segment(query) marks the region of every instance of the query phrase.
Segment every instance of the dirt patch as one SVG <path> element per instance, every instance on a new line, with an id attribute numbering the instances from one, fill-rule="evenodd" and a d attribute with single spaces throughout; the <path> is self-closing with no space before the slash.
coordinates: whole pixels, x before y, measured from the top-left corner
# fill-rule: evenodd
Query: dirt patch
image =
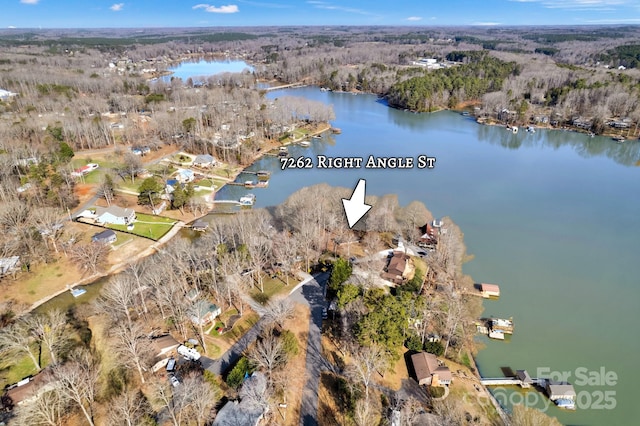
<path id="1" fill-rule="evenodd" d="M 96 185 L 90 184 L 77 183 L 74 187 L 74 193 L 78 199 L 80 205 L 86 202 L 92 198 L 96 191 Z"/>

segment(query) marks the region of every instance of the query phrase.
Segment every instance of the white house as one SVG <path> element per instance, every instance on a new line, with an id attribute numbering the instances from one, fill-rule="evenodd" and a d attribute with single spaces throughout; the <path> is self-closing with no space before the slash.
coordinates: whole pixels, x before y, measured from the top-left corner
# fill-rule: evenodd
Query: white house
<path id="1" fill-rule="evenodd" d="M 215 161 L 214 157 L 208 154 L 203 154 L 205 155 L 197 155 L 193 161 L 193 166 L 207 168 L 215 166 Z"/>
<path id="2" fill-rule="evenodd" d="M 20 264 L 20 256 L 10 256 L 12 257 L 0 258 L 0 277 L 16 272 L 19 268 Z"/>
<path id="3" fill-rule="evenodd" d="M 109 207 L 95 207 L 95 218 L 98 223 L 105 224 L 110 224 L 127 225 L 133 222 L 136 219 L 135 210 L 121 207 L 113 205 Z"/>
<path id="4" fill-rule="evenodd" d="M 15 93 L 2 89 L 0 89 L 0 100 L 2 101 L 6 101 L 18 95 Z"/>
<path id="5" fill-rule="evenodd" d="M 186 169 L 179 169 L 176 175 L 176 179 L 181 183 L 187 183 L 192 182 L 195 178 L 195 174 L 192 170 Z"/>

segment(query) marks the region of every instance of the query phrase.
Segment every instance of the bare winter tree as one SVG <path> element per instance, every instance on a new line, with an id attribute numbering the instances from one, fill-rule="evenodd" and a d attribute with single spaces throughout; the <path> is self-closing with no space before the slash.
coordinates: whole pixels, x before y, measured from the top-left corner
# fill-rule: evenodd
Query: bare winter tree
<path id="1" fill-rule="evenodd" d="M 11 325 L 0 329 L 0 353 L 5 362 L 14 362 L 23 356 L 27 355 L 37 370 L 41 369 L 39 358 L 37 355 L 38 352 L 35 347 L 36 346 L 33 338 L 26 323 L 22 321 L 18 321 Z"/>
<path id="2" fill-rule="evenodd" d="M 268 333 L 256 342 L 255 346 L 248 352 L 248 358 L 257 365 L 266 370 L 267 377 L 271 380 L 271 376 L 274 370 L 284 364 L 286 360 L 286 353 L 282 344 L 282 340 L 272 333 Z"/>
<path id="3" fill-rule="evenodd" d="M 383 374 L 387 367 L 387 360 L 385 351 L 376 345 L 365 347 L 357 346 L 352 352 L 352 362 L 349 368 L 349 376 L 361 383 L 365 389 L 365 400 L 368 404 L 369 396 L 369 389 L 375 373 Z"/>
<path id="4" fill-rule="evenodd" d="M 290 299 L 283 297 L 277 297 L 270 300 L 267 305 L 263 309 L 263 315 L 268 323 L 276 325 L 281 328 L 283 327 L 283 323 L 288 319 L 292 318 L 294 313 L 294 306 Z"/>
<path id="5" fill-rule="evenodd" d="M 122 355 L 123 363 L 128 366 L 135 367 L 139 374 L 141 383 L 145 383 L 144 371 L 150 366 L 153 355 L 153 351 L 149 341 L 144 331 L 144 326 L 139 323 L 134 323 L 130 325 L 125 323 L 118 323 L 111 331 L 116 338 L 118 343 L 116 351 Z"/>
<path id="6" fill-rule="evenodd" d="M 99 365 L 88 350 L 84 349 L 77 349 L 65 364 L 55 366 L 52 371 L 53 377 L 57 381 L 58 391 L 62 397 L 71 401 L 80 409 L 90 425 L 94 426 L 94 410 L 97 394 L 98 380 L 100 373 L 100 369 Z"/>
<path id="7" fill-rule="evenodd" d="M 204 376 L 197 374 L 190 374 L 185 377 L 183 381 L 182 386 L 190 392 L 190 403 L 188 413 L 188 418 L 195 422 L 196 426 L 204 426 L 209 424 L 213 416 L 213 409 L 221 397 L 221 393 L 218 388 L 213 386 L 202 377 Z"/>
<path id="8" fill-rule="evenodd" d="M 84 272 L 88 271 L 92 274 L 97 274 L 103 267 L 112 248 L 107 244 L 90 242 L 92 243 L 81 244 L 77 244 L 71 247 L 69 251 L 69 257 L 77 266 L 79 270 Z"/>
<path id="9" fill-rule="evenodd" d="M 65 333 L 67 319 L 65 314 L 59 309 L 52 309 L 43 314 L 36 314 L 25 317 L 24 320 L 35 339 L 46 347 L 51 358 L 51 363 L 55 365 L 58 361 L 58 353 L 65 345 L 68 339 Z"/>
<path id="10" fill-rule="evenodd" d="M 375 424 L 375 420 L 379 413 L 374 409 L 372 401 L 367 398 L 357 400 L 355 406 L 354 415 L 354 419 L 357 426 L 367 426 Z"/>
<path id="11" fill-rule="evenodd" d="M 187 425 L 191 419 L 198 425 L 205 425 L 212 417 L 212 410 L 219 399 L 219 393 L 207 382 L 199 375 L 192 374 L 186 376 L 181 384 L 176 387 L 170 387 L 166 383 L 158 382 L 153 382 L 153 393 L 158 405 L 161 406 L 171 422 L 175 426 Z"/>
<path id="12" fill-rule="evenodd" d="M 103 287 L 100 297 L 97 302 L 98 306 L 111 317 L 112 321 L 116 324 L 121 318 L 126 318 L 127 324 L 129 328 L 133 328 L 133 321 L 131 315 L 131 310 L 135 304 L 135 294 L 134 296 L 135 285 L 131 277 L 124 274 L 117 274 L 112 277 L 107 285 Z"/>
<path id="13" fill-rule="evenodd" d="M 108 413 L 109 424 L 115 426 L 135 426 L 144 424 L 145 418 L 152 413 L 152 408 L 143 394 L 139 390 L 129 389 L 124 392 L 113 399 L 110 403 Z"/>
<path id="14" fill-rule="evenodd" d="M 43 393 L 31 403 L 18 406 L 14 413 L 15 415 L 15 421 L 19 424 L 34 426 L 59 426 L 63 424 L 66 416 L 69 405 L 69 401 L 60 393 L 55 389 Z"/>

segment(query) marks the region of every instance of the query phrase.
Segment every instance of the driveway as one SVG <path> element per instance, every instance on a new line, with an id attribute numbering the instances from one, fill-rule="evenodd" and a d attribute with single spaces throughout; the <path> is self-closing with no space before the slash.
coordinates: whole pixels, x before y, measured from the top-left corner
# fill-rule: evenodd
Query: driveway
<path id="1" fill-rule="evenodd" d="M 318 425 L 318 392 L 321 372 L 325 370 L 332 370 L 332 366 L 322 357 L 321 348 L 322 311 L 327 305 L 325 298 L 326 283 L 329 277 L 329 273 L 324 273 L 316 276 L 291 294 L 291 299 L 310 307 L 310 319 L 306 359 L 306 376 L 307 380 L 302 395 L 300 424 L 304 426 L 311 426 Z"/>

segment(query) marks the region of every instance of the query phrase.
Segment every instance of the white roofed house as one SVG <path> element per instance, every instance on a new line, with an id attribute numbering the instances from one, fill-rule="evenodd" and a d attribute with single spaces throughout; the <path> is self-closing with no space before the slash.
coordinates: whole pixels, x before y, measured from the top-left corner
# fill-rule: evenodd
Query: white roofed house
<path id="1" fill-rule="evenodd" d="M 179 169 L 175 177 L 178 182 L 183 183 L 187 183 L 192 182 L 195 178 L 195 174 L 192 170 L 188 169 Z"/>
<path id="2" fill-rule="evenodd" d="M 133 222 L 136 217 L 135 210 L 121 207 L 113 205 L 109 207 L 95 207 L 95 216 L 96 222 L 103 224 L 110 224 L 127 225 Z"/>
<path id="3" fill-rule="evenodd" d="M 3 101 L 7 101 L 14 97 L 18 95 L 19 94 L 15 93 L 2 89 L 0 89 L 0 100 Z"/>
<path id="4" fill-rule="evenodd" d="M 20 265 L 20 256 L 10 256 L 12 257 L 0 258 L 0 278 L 1 278 L 7 275 L 14 274 L 19 271 Z"/>
<path id="5" fill-rule="evenodd" d="M 192 164 L 196 167 L 207 168 L 215 166 L 216 162 L 213 156 L 212 156 L 208 154 L 202 154 L 204 155 L 199 155 L 195 157 Z"/>

